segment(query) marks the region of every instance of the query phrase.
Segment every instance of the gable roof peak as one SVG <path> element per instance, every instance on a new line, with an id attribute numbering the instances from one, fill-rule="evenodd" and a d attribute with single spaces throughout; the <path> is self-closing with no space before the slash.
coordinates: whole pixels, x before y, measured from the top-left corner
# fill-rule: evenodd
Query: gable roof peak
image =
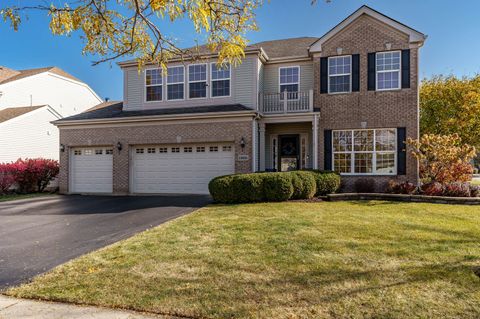
<path id="1" fill-rule="evenodd" d="M 310 48 L 310 53 L 318 52 L 322 52 L 321 45 L 327 41 L 342 30 L 353 22 L 358 18 L 364 14 L 376 19 L 408 35 L 410 43 L 415 43 L 422 46 L 427 37 L 426 35 L 394 19 L 385 15 L 382 13 L 366 5 L 363 5 L 334 27 L 313 44 Z"/>

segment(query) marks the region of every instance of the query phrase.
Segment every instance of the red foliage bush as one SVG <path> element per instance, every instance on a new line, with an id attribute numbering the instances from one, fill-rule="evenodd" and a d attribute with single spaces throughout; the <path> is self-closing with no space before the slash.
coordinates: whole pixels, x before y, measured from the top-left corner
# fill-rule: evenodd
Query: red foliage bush
<path id="1" fill-rule="evenodd" d="M 27 193 L 37 191 L 42 192 L 47 186 L 59 173 L 59 165 L 58 161 L 47 159 L 38 158 L 36 159 L 26 159 L 24 160 L 20 159 L 15 162 L 10 164 L 5 164 L 10 166 L 11 172 L 18 187 L 18 191 L 22 193 Z"/>
<path id="2" fill-rule="evenodd" d="M 445 196 L 458 197 L 470 197 L 471 194 L 470 185 L 469 183 L 461 182 L 453 182 L 455 183 L 450 183 L 445 185 L 444 188 L 444 194 Z"/>
<path id="3" fill-rule="evenodd" d="M 400 183 L 393 180 L 390 180 L 388 185 L 387 190 L 388 193 L 401 194 L 412 194 L 416 193 L 417 189 L 416 185 L 408 181 Z"/>
<path id="4" fill-rule="evenodd" d="M 431 196 L 442 196 L 444 192 L 444 188 L 443 185 L 437 182 L 431 182 L 429 183 L 424 184 L 421 186 L 421 190 L 424 195 Z"/>
<path id="5" fill-rule="evenodd" d="M 0 163 L 0 194 L 3 194 L 8 192 L 8 191 L 15 182 L 15 179 L 12 173 L 12 169 L 11 164 L 6 164 Z"/>

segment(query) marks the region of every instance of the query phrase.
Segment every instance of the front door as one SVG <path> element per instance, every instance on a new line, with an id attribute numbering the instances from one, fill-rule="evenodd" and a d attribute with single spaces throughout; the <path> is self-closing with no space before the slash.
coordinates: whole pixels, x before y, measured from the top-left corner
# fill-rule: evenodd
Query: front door
<path id="1" fill-rule="evenodd" d="M 299 159 L 300 155 L 299 144 L 299 135 L 281 135 L 278 137 L 279 141 L 279 155 L 278 159 L 279 161 L 278 166 L 280 171 L 290 171 L 299 169 Z"/>

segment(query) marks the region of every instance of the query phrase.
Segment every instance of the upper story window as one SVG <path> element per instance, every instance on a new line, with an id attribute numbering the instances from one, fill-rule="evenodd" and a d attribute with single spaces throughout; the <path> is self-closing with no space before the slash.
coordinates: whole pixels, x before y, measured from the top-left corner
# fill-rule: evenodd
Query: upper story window
<path id="1" fill-rule="evenodd" d="M 189 65 L 188 69 L 189 71 L 188 79 L 189 81 L 189 99 L 200 98 L 205 98 L 207 90 L 207 64 L 196 64 L 194 65 Z"/>
<path id="2" fill-rule="evenodd" d="M 161 69 L 147 69 L 145 74 L 146 94 L 146 102 L 155 101 L 162 101 L 162 87 L 163 89 L 162 80 L 162 73 Z"/>
<path id="3" fill-rule="evenodd" d="M 393 51 L 391 52 L 384 52 L 376 53 L 376 90 L 389 90 L 400 89 L 401 63 L 401 51 Z"/>
<path id="4" fill-rule="evenodd" d="M 351 56 L 328 57 L 328 93 L 347 93 L 351 91 Z"/>
<path id="5" fill-rule="evenodd" d="M 167 82 L 167 100 L 179 100 L 184 99 L 184 84 L 185 80 L 184 75 L 184 66 L 176 66 L 172 67 L 168 67 Z"/>
<path id="6" fill-rule="evenodd" d="M 391 175 L 396 174 L 396 129 L 372 129 L 368 130 L 341 130 L 332 132 L 333 154 L 333 167 L 335 171 L 345 174 Z"/>
<path id="7" fill-rule="evenodd" d="M 230 65 L 228 64 L 225 66 L 219 66 L 218 67 L 216 63 L 212 63 L 211 66 L 211 87 L 212 85 L 211 94 L 212 97 L 223 97 L 230 96 L 230 78 L 231 74 L 230 69 Z"/>
<path id="8" fill-rule="evenodd" d="M 283 67 L 279 68 L 279 77 L 280 93 L 287 92 L 287 99 L 296 99 L 298 96 L 300 77 L 300 69 L 297 65 L 296 67 Z M 281 93 L 281 100 L 285 96 Z"/>

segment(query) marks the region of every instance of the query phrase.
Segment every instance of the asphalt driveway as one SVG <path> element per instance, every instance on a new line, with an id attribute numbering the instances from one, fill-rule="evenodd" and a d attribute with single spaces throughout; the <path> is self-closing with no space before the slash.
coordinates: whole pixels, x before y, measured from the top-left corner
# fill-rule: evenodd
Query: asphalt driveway
<path id="1" fill-rule="evenodd" d="M 0 289 L 21 283 L 36 275 L 44 272 L 73 258 L 131 236 L 136 233 L 158 225 L 172 219 L 186 214 L 207 204 L 211 199 L 207 196 L 196 195 L 134 196 L 113 197 L 109 196 L 63 196 L 59 195 L 48 197 L 6 202 L 0 202 Z"/>

